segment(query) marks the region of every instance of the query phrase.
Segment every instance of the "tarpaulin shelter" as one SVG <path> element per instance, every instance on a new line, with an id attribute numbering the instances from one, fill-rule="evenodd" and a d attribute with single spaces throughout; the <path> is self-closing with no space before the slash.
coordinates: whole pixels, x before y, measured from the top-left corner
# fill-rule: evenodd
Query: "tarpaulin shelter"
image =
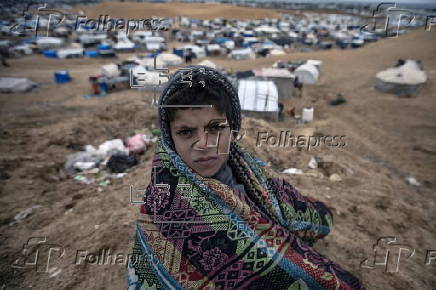
<path id="1" fill-rule="evenodd" d="M 375 88 L 383 92 L 391 93 L 400 96 L 404 96 L 416 94 L 416 92 L 419 86 L 427 81 L 427 76 L 425 72 L 421 68 L 418 62 L 414 60 L 399 60 L 397 66 L 388 69 L 380 72 L 376 74 L 376 79 Z"/>
<path id="2" fill-rule="evenodd" d="M 31 90 L 32 88 L 36 86 L 36 83 L 26 78 L 3 77 L 2 77 L 0 77 L 0 92 L 3 93 L 8 93 L 23 92 Z"/>
<path id="3" fill-rule="evenodd" d="M 255 80 L 238 80 L 238 94 L 243 114 L 247 116 L 273 121 L 278 121 L 278 93 L 277 88 L 272 81 Z"/>
<path id="4" fill-rule="evenodd" d="M 319 70 L 314 65 L 309 63 L 308 65 L 307 63 L 300 66 L 296 69 L 294 73 L 300 83 L 307 84 L 314 84 L 318 81 L 319 77 Z"/>
<path id="5" fill-rule="evenodd" d="M 254 70 L 255 76 L 264 78 L 264 79 L 273 81 L 277 88 L 278 92 L 279 100 L 280 100 L 292 97 L 295 75 L 294 75 L 286 69 L 268 68 L 263 68 L 258 70 Z"/>

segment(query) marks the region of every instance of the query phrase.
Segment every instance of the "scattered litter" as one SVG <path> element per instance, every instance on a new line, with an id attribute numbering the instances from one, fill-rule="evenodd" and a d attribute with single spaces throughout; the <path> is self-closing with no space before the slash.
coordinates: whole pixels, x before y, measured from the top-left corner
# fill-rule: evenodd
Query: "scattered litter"
<path id="1" fill-rule="evenodd" d="M 126 141 L 127 147 L 129 150 L 130 151 L 136 153 L 141 153 L 145 151 L 146 149 L 146 144 L 145 139 L 146 141 L 147 136 L 142 134 L 137 134 L 132 137 L 128 138 Z"/>
<path id="2" fill-rule="evenodd" d="M 314 109 L 313 107 L 304 107 L 302 113 L 302 121 L 305 122 L 311 122 L 313 121 Z"/>
<path id="3" fill-rule="evenodd" d="M 114 179 L 118 179 L 123 178 L 128 174 L 124 172 L 123 173 L 119 173 L 111 174 L 110 177 Z"/>
<path id="4" fill-rule="evenodd" d="M 338 174 L 334 173 L 335 174 L 330 175 L 329 180 L 332 181 L 336 182 L 338 181 L 342 181 L 342 179 Z"/>
<path id="5" fill-rule="evenodd" d="M 94 168 L 93 168 L 86 170 L 82 171 L 82 174 L 98 174 L 100 171 L 100 169 L 96 167 Z"/>
<path id="6" fill-rule="evenodd" d="M 161 134 L 161 133 L 160 129 L 152 129 L 151 132 L 153 136 L 160 136 Z"/>
<path id="7" fill-rule="evenodd" d="M 94 168 L 96 165 L 96 163 L 94 162 L 85 162 L 77 161 L 79 162 L 75 162 L 73 166 L 74 166 L 74 168 L 81 170 L 85 170 Z"/>
<path id="8" fill-rule="evenodd" d="M 98 150 L 99 154 L 103 155 L 105 157 L 111 156 L 114 153 L 118 151 L 128 154 L 128 150 L 124 145 L 122 140 L 120 139 L 114 139 L 105 142 L 99 146 Z"/>
<path id="9" fill-rule="evenodd" d="M 129 168 L 137 164 L 137 161 L 134 155 L 117 154 L 113 154 L 110 158 L 107 164 L 107 167 L 111 172 L 116 173 L 120 173 L 124 172 Z"/>
<path id="10" fill-rule="evenodd" d="M 8 225 L 12 225 L 20 223 L 27 217 L 32 214 L 33 210 L 37 208 L 41 208 L 43 206 L 39 205 L 36 205 L 21 211 L 17 214 L 14 217 L 14 221 L 13 221 Z"/>
<path id="11" fill-rule="evenodd" d="M 408 176 L 406 179 L 407 183 L 413 186 L 417 186 L 417 187 L 421 185 L 416 179 L 416 178 L 412 176 Z"/>
<path id="12" fill-rule="evenodd" d="M 308 164 L 308 167 L 312 169 L 314 169 L 318 168 L 318 163 L 316 159 L 314 159 L 316 158 L 312 156 Z"/>
<path id="13" fill-rule="evenodd" d="M 109 185 L 110 184 L 110 180 L 104 180 L 100 182 L 99 183 L 100 186 L 104 186 L 104 187 Z"/>
<path id="14" fill-rule="evenodd" d="M 87 177 L 80 175 L 76 175 L 74 178 L 74 180 L 78 181 L 80 183 L 89 184 L 93 183 L 94 180 L 92 179 L 88 179 Z"/>
<path id="15" fill-rule="evenodd" d="M 289 169 L 285 169 L 282 173 L 289 174 L 303 174 L 303 171 L 301 169 L 293 168 L 287 168 Z"/>
<path id="16" fill-rule="evenodd" d="M 67 160 L 64 167 L 67 173 L 71 175 L 75 174 L 76 173 L 76 169 L 75 164 L 79 162 L 85 163 L 89 163 L 91 162 L 95 164 L 96 167 L 101 161 L 102 161 L 103 157 L 95 151 L 96 152 L 81 151 L 69 155 L 67 156 Z"/>
<path id="17" fill-rule="evenodd" d="M 343 94 L 338 94 L 336 98 L 330 101 L 330 105 L 335 106 L 346 103 L 347 102 L 345 98 L 341 95 Z"/>

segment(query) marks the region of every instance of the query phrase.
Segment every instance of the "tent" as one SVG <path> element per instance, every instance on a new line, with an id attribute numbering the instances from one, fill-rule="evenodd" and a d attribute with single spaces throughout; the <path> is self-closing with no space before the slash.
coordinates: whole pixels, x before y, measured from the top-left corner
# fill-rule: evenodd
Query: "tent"
<path id="1" fill-rule="evenodd" d="M 133 51 L 135 48 L 136 47 L 134 42 L 129 41 L 131 40 L 125 39 L 127 40 L 120 41 L 116 43 L 113 45 L 113 49 L 120 51 Z"/>
<path id="2" fill-rule="evenodd" d="M 256 77 L 261 77 L 273 81 L 277 88 L 278 92 L 279 100 L 280 100 L 292 97 L 295 76 L 286 69 L 270 68 L 262 68 L 262 69 L 254 71 Z"/>
<path id="3" fill-rule="evenodd" d="M 128 60 L 133 60 L 140 64 L 142 66 L 150 70 L 154 69 L 154 58 L 151 58 L 148 57 L 144 58 L 131 58 Z M 161 68 L 165 67 L 165 64 L 161 58 L 156 57 L 156 68 Z"/>
<path id="4" fill-rule="evenodd" d="M 169 53 L 162 53 L 158 55 L 156 61 L 161 61 L 165 66 L 169 65 L 170 66 L 174 66 L 181 65 L 182 63 L 182 58 L 179 56 L 175 54 Z"/>
<path id="5" fill-rule="evenodd" d="M 117 77 L 121 74 L 119 73 L 121 73 L 117 64 L 106 64 L 108 65 L 103 65 L 100 70 L 102 75 L 108 78 Z"/>
<path id="6" fill-rule="evenodd" d="M 64 58 L 79 57 L 83 56 L 83 48 L 67 48 L 65 49 L 59 49 L 57 52 L 57 56 L 60 58 Z"/>
<path id="7" fill-rule="evenodd" d="M 300 66 L 296 69 L 294 73 L 300 83 L 307 84 L 314 84 L 318 81 L 319 77 L 319 72 L 316 66 L 313 65 L 309 63 L 308 65 L 307 63 Z"/>
<path id="8" fill-rule="evenodd" d="M 147 37 L 151 37 L 152 35 L 152 31 L 134 31 L 132 36 L 132 40 L 135 42 L 140 43 L 145 43 Z"/>
<path id="9" fill-rule="evenodd" d="M 427 76 L 425 72 L 421 69 L 420 64 L 413 60 L 399 60 L 399 64 L 395 67 L 389 68 L 376 74 L 376 81 L 375 88 L 383 92 L 391 93 L 400 96 L 404 96 L 411 95 L 415 94 L 419 86 L 427 81 Z"/>
<path id="10" fill-rule="evenodd" d="M 206 57 L 206 52 L 205 48 L 200 47 L 195 45 L 186 45 L 179 47 L 174 50 L 179 51 L 183 51 L 182 55 L 180 56 L 184 56 L 184 52 L 191 48 L 192 52 L 196 58 L 199 58 Z"/>
<path id="11" fill-rule="evenodd" d="M 50 37 L 38 37 L 36 41 L 36 43 L 40 49 L 51 48 L 57 48 L 62 46 L 64 42 L 62 38 Z"/>
<path id="12" fill-rule="evenodd" d="M 214 62 L 213 64 L 213 62 L 206 59 L 201 62 L 197 64 L 200 65 L 201 65 L 210 67 L 216 69 L 216 66 Z"/>
<path id="13" fill-rule="evenodd" d="M 244 115 L 257 118 L 261 118 L 272 121 L 278 121 L 278 93 L 277 88 L 272 81 L 252 80 L 238 80 L 238 95 L 240 102 L 242 111 Z"/>
<path id="14" fill-rule="evenodd" d="M 255 55 L 252 49 L 250 48 L 243 48 L 245 49 L 240 49 L 234 50 L 230 53 L 229 57 L 230 57 L 237 60 L 250 59 L 255 59 Z"/>
<path id="15" fill-rule="evenodd" d="M 31 90 L 32 88 L 36 86 L 36 83 L 29 80 L 30 79 L 24 78 L 2 77 L 0 77 L 0 92 L 3 93 L 8 93 L 23 92 Z"/>

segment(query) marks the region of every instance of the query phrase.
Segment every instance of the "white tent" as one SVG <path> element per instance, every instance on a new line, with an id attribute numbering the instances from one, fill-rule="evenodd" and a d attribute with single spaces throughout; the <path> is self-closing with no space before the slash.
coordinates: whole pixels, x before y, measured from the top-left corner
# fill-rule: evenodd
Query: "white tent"
<path id="1" fill-rule="evenodd" d="M 150 70 L 154 69 L 154 58 L 144 58 L 140 59 L 136 58 L 131 58 L 128 60 L 133 60 L 138 63 L 142 66 Z M 161 68 L 165 67 L 165 64 L 162 59 L 160 59 L 156 57 L 156 68 Z"/>
<path id="2" fill-rule="evenodd" d="M 269 53 L 272 55 L 284 55 L 285 53 L 283 50 L 274 48 L 275 49 L 272 49 Z"/>
<path id="3" fill-rule="evenodd" d="M 258 32 L 267 33 L 276 33 L 280 31 L 276 28 L 276 27 L 264 25 L 254 28 L 254 31 Z"/>
<path id="4" fill-rule="evenodd" d="M 250 59 L 255 59 L 255 54 L 251 48 L 243 48 L 245 49 L 240 49 L 234 50 L 230 53 L 229 57 L 230 57 L 237 60 Z"/>
<path id="5" fill-rule="evenodd" d="M 260 77 L 273 81 L 277 88 L 279 100 L 292 97 L 295 75 L 290 72 L 290 71 L 286 69 L 268 68 L 263 68 L 258 70 L 254 70 L 255 76 Z"/>
<path id="6" fill-rule="evenodd" d="M 152 35 L 152 31 L 134 31 L 132 36 L 132 40 L 135 42 L 140 43 L 145 43 L 147 37 L 151 37 Z"/>
<path id="7" fill-rule="evenodd" d="M 118 50 L 133 50 L 135 47 L 135 43 L 130 41 L 131 40 L 126 39 L 122 41 L 120 41 L 118 42 L 113 45 L 113 49 Z"/>
<path id="8" fill-rule="evenodd" d="M 59 49 L 57 52 L 57 56 L 60 58 L 77 57 L 83 56 L 83 48 L 75 48 L 71 47 L 73 48 Z"/>
<path id="9" fill-rule="evenodd" d="M 215 62 L 214 64 L 213 62 L 206 59 L 201 62 L 197 64 L 199 65 L 202 65 L 214 68 L 215 70 L 216 68 Z"/>
<path id="10" fill-rule="evenodd" d="M 120 74 L 121 73 L 119 69 L 117 64 L 106 64 L 108 65 L 103 65 L 100 70 L 102 75 L 108 78 L 118 77 Z"/>
<path id="11" fill-rule="evenodd" d="M 161 61 L 163 64 L 172 66 L 181 65 L 182 63 L 182 58 L 177 55 L 170 53 L 162 53 L 157 56 L 157 61 Z"/>
<path id="12" fill-rule="evenodd" d="M 376 74 L 376 81 L 375 88 L 379 90 L 384 92 L 393 93 L 400 96 L 403 95 L 411 95 L 416 93 L 417 87 L 427 81 L 427 77 L 426 72 L 422 70 L 417 62 L 413 60 L 406 60 L 402 65 L 395 67 L 389 68 Z"/>
<path id="13" fill-rule="evenodd" d="M 38 39 L 37 37 L 36 43 L 40 49 L 51 48 L 55 48 L 60 47 L 62 46 L 64 42 L 62 38 L 50 37 L 39 37 Z"/>
<path id="14" fill-rule="evenodd" d="M 249 116 L 263 118 L 275 121 L 278 119 L 278 93 L 277 88 L 272 81 L 263 81 L 253 79 L 255 80 L 238 80 L 238 95 L 243 113 Z"/>
<path id="15" fill-rule="evenodd" d="M 319 78 L 319 72 L 315 65 L 305 63 L 296 69 L 294 73 L 300 83 L 307 84 L 315 84 Z"/>
<path id="16" fill-rule="evenodd" d="M 206 53 L 205 48 L 194 45 L 186 45 L 179 47 L 176 49 L 181 49 L 185 50 L 185 52 L 189 49 L 191 49 L 195 56 L 198 58 L 206 57 Z"/>
<path id="17" fill-rule="evenodd" d="M 33 88 L 36 84 L 37 83 L 33 82 L 26 78 L 1 77 L 0 78 L 0 92 L 3 93 L 8 93 L 21 92 L 28 91 Z"/>

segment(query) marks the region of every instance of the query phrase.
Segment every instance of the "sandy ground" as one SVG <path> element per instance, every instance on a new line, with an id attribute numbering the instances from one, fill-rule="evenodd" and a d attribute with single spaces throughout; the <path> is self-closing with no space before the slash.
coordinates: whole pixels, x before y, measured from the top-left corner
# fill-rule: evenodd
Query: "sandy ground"
<path id="1" fill-rule="evenodd" d="M 287 108 L 294 106 L 299 113 L 304 106 L 313 105 L 315 109 L 315 122 L 305 125 L 294 125 L 288 117 L 281 123 L 272 123 L 246 118 L 243 122 L 248 131 L 241 143 L 279 170 L 291 167 L 301 168 L 307 174 L 295 176 L 283 175 L 303 193 L 324 201 L 334 209 L 335 227 L 332 233 L 315 246 L 318 250 L 359 277 L 368 289 L 436 289 L 435 262 L 425 265 L 427 250 L 436 250 L 435 208 L 436 132 L 436 95 L 436 33 L 419 29 L 397 38 L 386 39 L 357 50 L 335 50 L 293 54 L 250 61 L 215 60 L 217 64 L 233 71 L 270 66 L 276 59 L 319 59 L 323 61 L 321 78 L 317 85 L 304 88 L 304 97 L 286 101 Z M 134 222 L 139 207 L 129 204 L 129 184 L 138 188 L 147 184 L 151 170 L 152 146 L 141 158 L 139 165 L 131 169 L 124 179 L 114 180 L 107 186 L 77 184 L 62 171 L 66 155 L 78 151 L 85 144 L 98 145 L 108 139 L 130 137 L 137 129 L 157 127 L 157 112 L 150 104 L 152 94 L 142 94 L 133 89 L 121 90 L 102 98 L 84 100 L 83 95 L 91 93 L 87 77 L 97 71 L 99 66 L 112 60 L 77 59 L 73 60 L 48 59 L 37 55 L 10 60 L 11 68 L 0 67 L 0 76 L 28 77 L 41 85 L 30 93 L 0 94 L 0 262 L 0 288 L 5 289 L 123 289 L 126 285 L 126 270 L 123 264 L 75 264 L 77 250 L 97 254 L 104 248 L 114 253 L 129 253 L 134 231 Z M 414 98 L 401 98 L 372 90 L 376 72 L 396 63 L 399 58 L 421 59 L 430 79 Z M 256 133 L 252 127 L 277 132 L 282 128 L 294 130 L 312 130 L 319 135 L 345 135 L 347 144 L 344 148 L 320 147 L 308 151 L 289 148 L 255 147 Z M 23 244 L 31 237 L 47 237 L 47 243 L 64 246 L 65 256 L 54 260 L 48 273 L 37 273 L 34 268 L 15 269 L 10 266 L 19 257 Z M 408 260 L 404 254 L 397 273 L 385 273 L 383 265 L 369 269 L 358 266 L 363 259 L 373 257 L 372 245 L 381 237 L 394 236 L 399 244 L 406 244 L 416 251 Z M 334 165 L 328 169 L 310 169 L 306 166 L 311 156 L 334 159 Z M 53 82 L 53 71 L 68 69 L 74 80 L 70 83 L 60 86 Z M 21 223 L 9 226 L 17 212 L 35 205 L 41 205 Z M 334 107 L 328 104 L 340 92 L 347 100 L 346 104 Z M 406 183 L 405 178 L 410 175 L 415 177 L 422 185 L 416 188 Z M 340 175 L 343 181 L 332 182 L 327 177 L 334 172 Z"/>

